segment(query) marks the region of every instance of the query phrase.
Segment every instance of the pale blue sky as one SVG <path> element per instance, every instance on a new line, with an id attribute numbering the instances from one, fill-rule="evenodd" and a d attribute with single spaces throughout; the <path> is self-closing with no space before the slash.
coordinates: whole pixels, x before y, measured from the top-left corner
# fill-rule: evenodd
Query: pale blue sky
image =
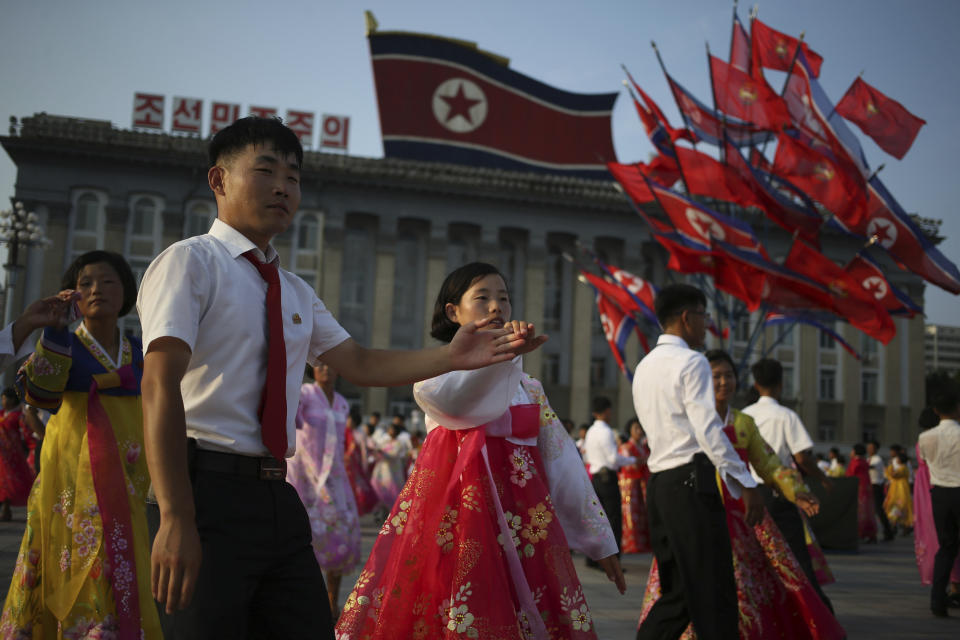
<path id="1" fill-rule="evenodd" d="M 119 127 L 130 127 L 133 92 L 142 91 L 336 114 L 351 116 L 350 154 L 382 156 L 372 74 L 364 31 L 363 9 L 372 9 L 383 29 L 427 32 L 473 40 L 482 47 L 510 58 L 514 69 L 561 88 L 579 92 L 618 91 L 623 62 L 675 123 L 681 122 L 649 43 L 656 39 L 670 73 L 707 103 L 711 97 L 703 42 L 725 58 L 729 48 L 732 3 L 722 0 L 546 2 L 374 1 L 360 3 L 325 0 L 294 0 L 273 4 L 249 1 L 34 0 L 5 3 L 0 30 L 0 117 L 23 117 L 37 112 L 109 120 Z M 862 69 L 866 80 L 928 121 L 902 162 L 887 155 L 861 135 L 870 165 L 887 164 L 881 177 L 906 210 L 943 220 L 944 254 L 960 261 L 960 217 L 955 210 L 960 190 L 954 155 L 960 132 L 960 38 L 960 3 L 953 0 L 830 0 L 760 1 L 759 17 L 771 26 L 795 35 L 804 29 L 807 42 L 825 58 L 820 81 L 835 103 Z M 620 161 L 645 159 L 652 150 L 625 94 L 616 104 L 613 127 L 614 142 Z M 925 306 L 929 321 L 960 326 L 960 298 L 928 285 Z M 0 153 L 0 197 L 13 193 L 15 170 L 8 157 Z M 741 19 L 746 20 L 750 5 L 740 4 Z M 776 89 L 783 79 L 769 75 Z"/>

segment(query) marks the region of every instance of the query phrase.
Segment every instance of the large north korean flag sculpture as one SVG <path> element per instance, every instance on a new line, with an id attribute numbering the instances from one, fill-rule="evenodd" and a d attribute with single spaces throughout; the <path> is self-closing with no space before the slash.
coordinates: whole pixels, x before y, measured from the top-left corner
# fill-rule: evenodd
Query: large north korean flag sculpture
<path id="1" fill-rule="evenodd" d="M 506 59 L 477 48 L 473 43 L 422 34 L 372 31 L 368 33 L 377 95 L 385 156 L 516 170 L 556 173 L 609 180 L 605 163 L 616 159 L 611 139 L 611 112 L 618 93 L 580 94 L 558 89 L 510 69 Z"/>

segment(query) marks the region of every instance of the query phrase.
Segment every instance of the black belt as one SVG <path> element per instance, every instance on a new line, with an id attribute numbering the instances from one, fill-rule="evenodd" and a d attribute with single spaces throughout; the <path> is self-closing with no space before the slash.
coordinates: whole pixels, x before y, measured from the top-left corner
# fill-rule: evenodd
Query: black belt
<path id="1" fill-rule="evenodd" d="M 195 469 L 236 475 L 257 478 L 261 480 L 285 480 L 287 467 L 286 460 L 278 460 L 272 457 L 257 457 L 200 449 L 194 451 L 193 465 Z"/>

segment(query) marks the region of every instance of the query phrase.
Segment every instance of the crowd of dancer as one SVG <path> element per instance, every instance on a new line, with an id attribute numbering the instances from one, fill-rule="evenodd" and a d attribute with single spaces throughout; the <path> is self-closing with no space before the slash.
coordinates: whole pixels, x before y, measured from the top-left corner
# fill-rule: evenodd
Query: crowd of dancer
<path id="1" fill-rule="evenodd" d="M 219 205 L 211 233 L 174 244 L 154 260 L 139 288 L 128 264 L 117 254 L 98 250 L 78 256 L 63 276 L 60 294 L 37 301 L 0 334 L 0 354 L 5 362 L 33 353 L 19 371 L 17 391 L 4 391 L 0 429 L 0 517 L 9 517 L 9 505 L 28 504 L 24 536 L 0 622 L 1 637 L 138 638 L 597 638 L 596 627 L 569 550 L 580 552 L 624 594 L 620 554 L 652 552 L 637 638 L 844 638 L 822 586 L 833 579 L 806 519 L 821 508 L 808 483 L 831 484 L 812 456 L 813 443 L 796 414 L 779 404 L 784 372 L 777 361 L 760 360 L 750 370 L 759 400 L 741 411 L 731 406 L 739 377 L 730 355 L 720 350 L 700 354 L 707 324 L 704 293 L 685 284 L 661 289 L 655 310 L 664 334 L 633 376 L 634 410 L 619 444 L 611 425 L 612 403 L 602 396 L 592 402 L 593 421 L 576 444 L 536 380 L 522 371 L 522 356 L 544 343 L 532 324 L 512 318 L 508 285 L 495 266 L 475 262 L 451 271 L 437 293 L 430 333 L 443 346 L 415 351 L 373 351 L 355 344 L 304 282 L 279 268 L 270 240 L 286 228 L 297 208 L 302 147 L 294 134 L 276 120 L 250 117 L 222 130 L 211 141 L 208 180 Z M 877 538 L 876 501 L 885 533 L 914 530 L 922 579 L 932 584 L 932 610 L 941 616 L 957 597 L 947 590 L 957 551 L 960 431 L 960 393 L 948 388 L 925 414 L 911 499 L 911 467 L 901 450 L 889 466 L 873 460 L 879 445 L 855 446 L 845 473 L 859 478 L 860 536 Z M 358 385 L 385 386 L 414 382 L 414 399 L 424 415 L 425 439 L 405 431 L 402 415 L 382 426 L 376 413 L 365 422 L 336 389 L 340 375 Z M 361 556 L 359 518 L 379 510 L 380 530 L 368 559 Z M 137 304 L 143 340 L 118 332 L 118 321 Z M 341 580 L 363 562 L 362 571 L 340 606 Z M 26 342 L 35 329 L 44 330 L 35 346 Z"/>

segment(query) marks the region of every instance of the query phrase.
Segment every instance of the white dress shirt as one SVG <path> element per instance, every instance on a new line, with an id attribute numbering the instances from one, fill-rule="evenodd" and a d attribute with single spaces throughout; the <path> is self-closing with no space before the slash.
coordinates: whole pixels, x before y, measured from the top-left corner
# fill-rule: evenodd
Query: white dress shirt
<path id="1" fill-rule="evenodd" d="M 775 452 L 785 467 L 794 468 L 793 454 L 813 448 L 814 444 L 798 415 L 790 409 L 779 404 L 777 400 L 768 396 L 761 396 L 757 402 L 744 408 L 742 412 L 753 418 L 762 437 Z M 762 480 L 754 470 L 753 475 L 759 484 Z"/>
<path id="2" fill-rule="evenodd" d="M 875 454 L 868 459 L 869 467 L 869 473 L 871 484 L 876 485 L 883 485 L 885 482 L 885 473 L 884 475 L 885 465 L 883 459 L 879 454 Z M 891 461 L 896 465 L 897 461 L 895 458 Z"/>
<path id="3" fill-rule="evenodd" d="M 942 419 L 937 426 L 920 434 L 918 441 L 919 453 L 927 463 L 929 469 L 931 485 L 941 487 L 960 487 L 960 423 L 951 419 Z"/>
<path id="4" fill-rule="evenodd" d="M 267 370 L 266 284 L 256 268 L 241 254 L 253 249 L 258 260 L 274 262 L 279 259 L 272 245 L 267 248 L 266 257 L 248 238 L 217 218 L 208 233 L 177 242 L 161 253 L 146 270 L 139 293 L 137 307 L 143 331 L 143 346 L 146 354 L 152 341 L 162 337 L 178 338 L 187 344 L 193 354 L 181 385 L 188 437 L 197 438 L 199 447 L 260 457 L 270 455 L 262 440 L 258 412 Z M 350 338 L 302 278 L 279 268 L 284 339 L 286 349 L 287 457 L 295 451 L 295 421 L 305 363 L 316 363 L 322 354 Z"/>
<path id="5" fill-rule="evenodd" d="M 615 472 L 621 467 L 636 463 L 636 458 L 618 455 L 615 432 L 604 420 L 596 420 L 587 431 L 584 444 L 584 462 L 588 465 L 590 474 L 595 474 L 605 468 Z"/>
<path id="6" fill-rule="evenodd" d="M 639 362 L 634 378 L 632 388 L 636 414 L 644 428 L 651 453 L 647 461 L 650 471 L 655 473 L 675 468 L 692 461 L 695 453 L 704 452 L 719 471 L 732 496 L 737 498 L 741 495 L 739 487 L 729 482 L 732 477 L 744 487 L 753 487 L 757 484 L 723 432 L 724 425 L 716 411 L 711 369 L 705 357 L 690 348 L 682 338 L 662 333 L 655 348 Z"/>
<path id="7" fill-rule="evenodd" d="M 34 345 L 29 336 L 26 338 L 20 348 L 15 350 L 13 343 L 13 323 L 9 323 L 0 333 L 0 369 L 4 368 L 11 363 L 27 356 L 34 350 Z"/>

